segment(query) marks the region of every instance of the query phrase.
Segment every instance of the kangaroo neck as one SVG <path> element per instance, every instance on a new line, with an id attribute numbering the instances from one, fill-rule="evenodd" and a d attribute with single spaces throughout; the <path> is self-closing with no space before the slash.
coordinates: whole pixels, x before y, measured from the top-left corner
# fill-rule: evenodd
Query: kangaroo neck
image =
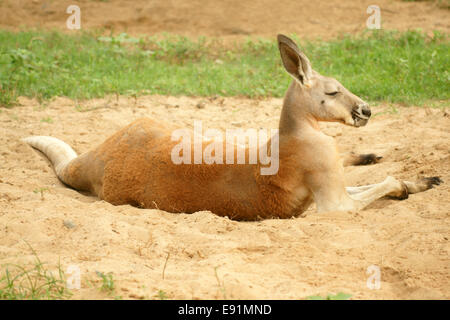
<path id="1" fill-rule="evenodd" d="M 312 131 L 321 131 L 317 120 L 309 111 L 308 104 L 310 104 L 309 98 L 304 95 L 297 82 L 293 80 L 285 96 L 281 113 L 279 127 L 280 136 L 292 136 L 300 138 L 305 133 Z"/>

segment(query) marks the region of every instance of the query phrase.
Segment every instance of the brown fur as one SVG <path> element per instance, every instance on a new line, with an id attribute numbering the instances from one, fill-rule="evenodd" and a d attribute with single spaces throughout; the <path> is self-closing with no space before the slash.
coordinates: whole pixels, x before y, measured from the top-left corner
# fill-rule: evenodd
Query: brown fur
<path id="1" fill-rule="evenodd" d="M 375 164 L 381 161 L 382 157 L 372 153 L 368 154 L 352 154 L 354 153 L 347 155 L 344 160 L 344 166 L 355 166 L 364 165 Z"/>
<path id="2" fill-rule="evenodd" d="M 297 157 L 298 142 L 288 137 L 280 139 L 280 169 L 276 175 L 260 176 L 260 165 L 243 164 L 223 165 L 174 164 L 170 158 L 171 150 L 176 143 L 170 140 L 170 131 L 151 119 L 143 118 L 132 123 L 115 134 L 97 148 L 73 160 L 62 173 L 62 180 L 76 189 L 90 191 L 106 201 L 116 205 L 129 204 L 145 208 L 156 208 L 171 212 L 182 212 L 191 213 L 203 210 L 210 210 L 219 215 L 241 220 L 251 220 L 277 217 L 286 218 L 298 215 L 307 209 L 312 200 L 310 192 L 305 188 L 303 199 L 299 200 L 297 187 L 302 180 L 304 172 L 297 170 L 299 161 Z M 93 182 L 91 177 L 97 177 Z"/>

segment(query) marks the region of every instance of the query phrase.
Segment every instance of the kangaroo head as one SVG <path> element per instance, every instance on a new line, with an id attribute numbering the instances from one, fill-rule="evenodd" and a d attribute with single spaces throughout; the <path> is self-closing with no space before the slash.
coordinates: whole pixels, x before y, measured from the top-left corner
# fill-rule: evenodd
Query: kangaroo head
<path id="1" fill-rule="evenodd" d="M 310 61 L 291 39 L 283 35 L 278 35 L 278 44 L 283 64 L 286 70 L 294 79 L 296 83 L 291 89 L 298 102 L 295 107 L 302 108 L 302 113 L 307 113 L 319 121 L 335 121 L 357 127 L 366 125 L 371 114 L 368 104 L 345 88 L 343 85 L 333 78 L 323 76 L 312 69 Z"/>

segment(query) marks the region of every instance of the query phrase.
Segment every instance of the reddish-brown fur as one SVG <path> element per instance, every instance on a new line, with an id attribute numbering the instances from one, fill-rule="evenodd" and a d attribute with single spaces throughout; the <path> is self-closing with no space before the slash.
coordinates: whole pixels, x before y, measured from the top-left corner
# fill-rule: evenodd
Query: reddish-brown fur
<path id="1" fill-rule="evenodd" d="M 86 190 L 98 195 L 102 199 L 116 205 L 129 204 L 145 208 L 156 208 L 171 212 L 182 212 L 191 213 L 202 210 L 210 210 L 219 215 L 241 220 L 251 220 L 278 217 L 285 218 L 296 216 L 304 211 L 312 201 L 311 196 L 306 188 L 304 201 L 299 201 L 297 188 L 303 178 L 303 171 L 299 171 L 298 144 L 293 138 L 280 137 L 280 168 L 276 175 L 260 175 L 260 164 L 183 164 L 175 165 L 171 159 L 171 150 L 177 142 L 171 141 L 171 132 L 152 119 L 143 118 L 132 123 L 115 134 L 97 148 L 73 160 L 63 171 L 63 181 L 78 190 Z M 91 181 L 92 177 L 98 177 L 96 181 Z"/>

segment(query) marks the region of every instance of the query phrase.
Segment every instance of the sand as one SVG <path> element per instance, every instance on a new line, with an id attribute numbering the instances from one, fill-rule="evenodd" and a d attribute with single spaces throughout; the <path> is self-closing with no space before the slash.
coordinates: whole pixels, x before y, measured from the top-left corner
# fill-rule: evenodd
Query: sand
<path id="1" fill-rule="evenodd" d="M 415 178 L 421 176 L 440 176 L 445 183 L 423 193 L 412 195 L 405 201 L 381 199 L 358 213 L 334 212 L 318 214 L 313 206 L 299 218 L 284 220 L 269 220 L 254 222 L 236 222 L 204 211 L 191 214 L 174 214 L 157 210 L 140 209 L 129 206 L 115 206 L 68 188 L 59 182 L 47 160 L 19 139 L 31 135 L 51 135 L 66 141 L 79 153 L 85 152 L 134 119 L 149 117 L 192 127 L 194 119 L 203 120 L 203 128 L 276 128 L 281 107 L 281 99 L 205 98 L 154 96 L 137 98 L 115 97 L 78 102 L 59 97 L 44 105 L 30 99 L 20 98 L 20 106 L 0 110 L 0 265 L 10 262 L 26 264 L 33 260 L 30 244 L 42 260 L 54 269 L 60 259 L 64 271 L 73 264 L 81 269 L 81 290 L 73 290 L 73 298 L 106 298 L 113 297 L 89 286 L 88 280 L 94 280 L 94 287 L 100 285 L 96 271 L 113 274 L 116 286 L 115 295 L 128 299 L 154 299 L 160 289 L 171 299 L 302 299 L 311 295 L 343 292 L 351 294 L 353 299 L 397 299 L 450 298 L 450 201 L 450 120 L 448 111 L 436 108 L 381 105 L 372 107 L 373 118 L 366 127 L 353 128 L 335 124 L 321 124 L 324 131 L 337 139 L 342 152 L 375 153 L 384 156 L 383 161 L 375 165 L 346 168 L 347 185 L 360 185 L 379 182 L 389 175 L 399 178 Z M 379 290 L 367 288 L 367 268 L 372 265 L 380 267 L 381 285 Z"/>
<path id="2" fill-rule="evenodd" d="M 45 0 L 2 0 L 0 4 L 0 28 L 17 30 L 24 27 L 51 28 L 71 33 L 76 31 L 66 29 L 66 21 L 70 15 L 66 13 L 67 6 L 77 4 L 81 11 L 81 30 L 102 29 L 116 33 L 125 32 L 134 35 L 144 34 L 149 35 L 162 32 L 167 32 L 194 37 L 201 35 L 217 37 L 230 40 L 246 38 L 251 35 L 274 38 L 277 33 L 296 33 L 302 39 L 311 39 L 318 38 L 327 39 L 334 38 L 344 33 L 359 33 L 366 29 L 366 21 L 369 16 L 367 9 L 369 5 L 378 5 L 381 10 L 381 27 L 385 29 L 406 30 L 419 28 L 427 32 L 438 30 L 449 33 L 450 29 L 450 10 L 443 8 L 448 3 L 435 1 L 412 2 L 397 0 L 329 0 L 325 1 L 295 0 L 261 0 L 257 1 L 223 0 L 218 1 L 202 0 L 155 0 L 151 1 L 143 0 L 124 1 L 120 0 L 97 1 L 87 0 L 61 0 L 57 1 Z"/>

